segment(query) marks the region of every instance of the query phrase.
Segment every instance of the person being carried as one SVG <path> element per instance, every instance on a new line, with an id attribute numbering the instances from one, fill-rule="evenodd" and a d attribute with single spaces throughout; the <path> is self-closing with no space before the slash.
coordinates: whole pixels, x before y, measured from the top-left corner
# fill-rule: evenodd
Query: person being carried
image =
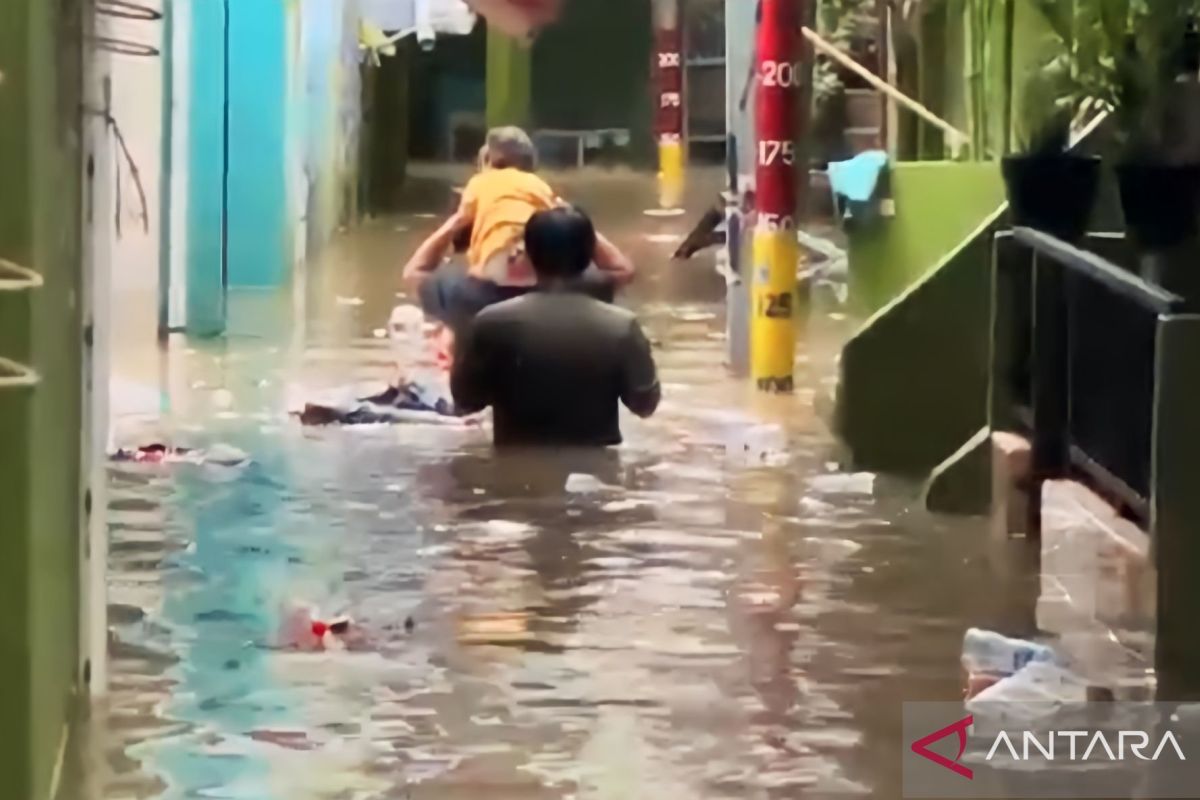
<path id="1" fill-rule="evenodd" d="M 427 315 L 446 324 L 453 334 L 463 329 L 478 312 L 492 304 L 517 297 L 531 290 L 538 281 L 521 245 L 524 227 L 531 215 L 563 204 L 546 182 L 536 175 L 536 153 L 531 139 L 521 128 L 503 127 L 489 131 L 480 171 L 466 184 L 458 210 L 417 248 L 404 269 L 404 279 L 416 292 Z M 632 264 L 608 239 L 597 236 L 595 263 L 598 273 L 581 282 L 578 288 L 610 301 L 617 287 L 633 279 Z M 456 237 L 461 237 L 470 230 L 466 273 L 439 269 Z"/>
<path id="2" fill-rule="evenodd" d="M 451 371 L 451 392 L 459 412 L 474 413 L 492 407 L 494 443 L 500 447 L 531 445 L 580 446 L 606 446 L 620 444 L 619 403 L 643 418 L 653 415 L 661 399 L 661 390 L 650 344 L 633 313 L 569 289 L 592 263 L 598 239 L 590 219 L 578 209 L 563 207 L 535 213 L 524 227 L 523 246 L 537 280 L 536 291 L 492 306 L 480 312 L 466 331 Z"/>

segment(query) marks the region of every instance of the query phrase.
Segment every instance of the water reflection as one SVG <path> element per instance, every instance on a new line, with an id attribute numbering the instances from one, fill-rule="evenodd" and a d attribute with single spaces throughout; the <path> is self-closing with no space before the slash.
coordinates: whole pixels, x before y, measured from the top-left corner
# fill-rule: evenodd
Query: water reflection
<path id="1" fill-rule="evenodd" d="M 335 244 L 329 263 L 309 276 L 287 322 L 248 329 L 218 348 L 171 353 L 174 412 L 168 434 L 198 445 L 227 440 L 253 455 L 241 470 L 125 465 L 112 470 L 113 692 L 108 708 L 93 721 L 85 798 L 288 798 L 619 797 L 777 797 L 842 793 L 898 796 L 899 701 L 957 695 L 962 628 L 1015 618 L 1004 573 L 979 524 L 936 522 L 909 508 L 907 486 L 840 495 L 820 491 L 815 476 L 836 473 L 833 444 L 812 408 L 831 361 L 815 347 L 802 355 L 795 399 L 758 398 L 722 373 L 720 285 L 698 266 L 665 265 L 669 245 L 648 243 L 638 210 L 651 202 L 653 185 L 609 178 L 588 190 L 592 212 L 649 267 L 635 298 L 658 347 L 668 400 L 654 421 L 624 420 L 628 444 L 617 453 L 491 453 L 484 432 L 441 426 L 303 430 L 286 419 L 287 395 L 386 375 L 386 350 L 373 333 L 393 301 L 395 254 L 431 223 L 421 219 L 382 222 Z M 287 605 L 300 601 L 353 615 L 364 645 L 345 652 L 301 653 L 278 648 L 274 637 Z"/>

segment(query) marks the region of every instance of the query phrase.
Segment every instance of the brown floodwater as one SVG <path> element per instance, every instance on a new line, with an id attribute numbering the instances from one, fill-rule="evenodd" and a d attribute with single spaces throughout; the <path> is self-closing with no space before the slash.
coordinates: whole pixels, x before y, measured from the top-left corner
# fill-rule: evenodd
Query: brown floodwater
<path id="1" fill-rule="evenodd" d="M 965 627 L 1031 633 L 1038 581 L 1023 543 L 988 540 L 982 522 L 929 516 L 920 509 L 914 486 L 847 474 L 820 410 L 833 387 L 834 357 L 848 323 L 819 302 L 800 344 L 794 397 L 761 397 L 723 369 L 723 287 L 708 258 L 672 264 L 667 257 L 687 221 L 647 219 L 653 182 L 628 173 L 583 173 L 562 179 L 565 193 L 588 207 L 604 230 L 634 254 L 643 274 L 629 298 L 656 344 L 666 402 L 653 420 L 624 419 L 627 444 L 614 452 L 493 454 L 485 430 L 442 425 L 303 429 L 286 414 L 295 398 L 346 384 L 379 385 L 389 368 L 387 343 L 377 335 L 396 301 L 398 266 L 450 197 L 440 172 L 415 182 L 412 211 L 341 233 L 290 292 L 232 296 L 230 335 L 215 343 L 172 342 L 159 365 L 168 411 L 123 433 L 193 445 L 232 444 L 252 459 L 244 467 L 123 465 L 111 468 L 111 692 L 90 719 L 77 794 L 82 800 L 206 798 L 304 800 L 411 798 L 664 798 L 900 797 L 901 702 L 961 697 L 959 651 Z M 282 611 L 297 602 L 352 615 L 363 639 L 349 652 L 304 653 L 275 647 Z M 715 172 L 692 191 L 701 205 L 716 194 Z"/>

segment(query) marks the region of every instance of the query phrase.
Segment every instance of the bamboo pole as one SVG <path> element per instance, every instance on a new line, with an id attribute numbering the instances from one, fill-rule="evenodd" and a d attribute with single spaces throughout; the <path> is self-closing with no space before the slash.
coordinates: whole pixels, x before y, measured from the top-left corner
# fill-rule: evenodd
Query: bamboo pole
<path id="1" fill-rule="evenodd" d="M 802 33 L 815 48 L 856 74 L 877 90 L 883 93 L 927 122 L 947 134 L 953 153 L 970 142 L 970 136 L 935 114 L 926 107 L 879 77 L 808 27 L 802 27 Z"/>

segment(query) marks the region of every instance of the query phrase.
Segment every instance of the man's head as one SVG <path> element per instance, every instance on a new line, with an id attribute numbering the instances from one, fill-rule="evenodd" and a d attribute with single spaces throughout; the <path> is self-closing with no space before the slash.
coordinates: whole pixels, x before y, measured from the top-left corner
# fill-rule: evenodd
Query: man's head
<path id="1" fill-rule="evenodd" d="M 536 150 L 530 137 L 523 129 L 513 126 L 493 128 L 486 136 L 487 165 L 495 169 L 513 168 L 531 172 L 536 169 Z"/>
<path id="2" fill-rule="evenodd" d="M 587 269 L 593 260 L 596 243 L 596 234 L 592 222 L 586 214 L 573 207 L 561 207 L 535 213 L 526 224 L 524 239 L 526 252 L 539 280 L 571 279 L 579 276 Z"/>

